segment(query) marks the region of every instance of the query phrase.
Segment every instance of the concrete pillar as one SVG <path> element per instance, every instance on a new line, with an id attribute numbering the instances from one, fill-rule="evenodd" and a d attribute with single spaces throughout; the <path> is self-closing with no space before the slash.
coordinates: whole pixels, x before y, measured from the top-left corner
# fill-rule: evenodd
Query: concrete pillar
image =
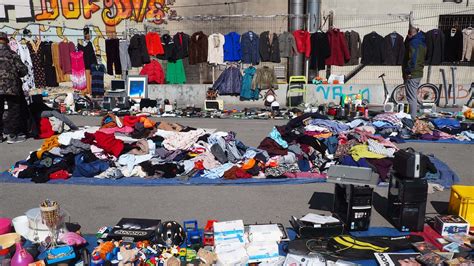
<path id="1" fill-rule="evenodd" d="M 303 29 L 304 23 L 304 0 L 290 0 L 289 6 L 290 8 L 290 15 L 289 24 L 290 32 L 297 30 Z M 294 57 L 290 57 L 290 72 L 289 70 L 290 75 L 302 75 L 303 73 L 304 55 L 300 54 Z"/>

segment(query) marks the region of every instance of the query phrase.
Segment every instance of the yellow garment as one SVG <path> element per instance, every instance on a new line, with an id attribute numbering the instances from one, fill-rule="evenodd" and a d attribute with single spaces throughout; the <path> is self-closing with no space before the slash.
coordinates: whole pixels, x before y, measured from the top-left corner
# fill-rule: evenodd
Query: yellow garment
<path id="1" fill-rule="evenodd" d="M 369 158 L 378 159 L 385 158 L 386 156 L 375 153 L 368 150 L 368 145 L 364 144 L 360 144 L 362 145 L 357 145 L 353 146 L 350 150 L 350 153 L 355 161 L 357 161 L 361 159 L 362 158 Z"/>
<path id="2" fill-rule="evenodd" d="M 152 120 L 145 117 L 141 117 L 140 120 L 141 123 L 143 123 L 145 128 L 151 128 L 155 127 L 156 123 L 156 122 Z"/>
<path id="3" fill-rule="evenodd" d="M 40 149 L 40 150 L 37 151 L 37 155 L 38 159 L 41 159 L 43 153 L 48 151 L 54 148 L 55 147 L 59 147 L 60 145 L 58 141 L 58 136 L 56 135 L 54 135 L 44 141 Z"/>

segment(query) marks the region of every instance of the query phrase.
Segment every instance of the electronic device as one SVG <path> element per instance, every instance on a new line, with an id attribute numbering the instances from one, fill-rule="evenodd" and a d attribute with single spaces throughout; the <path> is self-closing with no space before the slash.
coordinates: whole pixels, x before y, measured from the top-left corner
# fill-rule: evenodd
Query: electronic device
<path id="1" fill-rule="evenodd" d="M 161 220 L 155 219 L 148 219 L 126 218 L 122 218 L 112 229 L 108 235 L 108 239 L 118 240 L 122 240 L 126 242 L 134 242 L 146 240 L 152 240 L 155 236 L 157 230 L 161 224 Z"/>
<path id="2" fill-rule="evenodd" d="M 469 228 L 470 230 L 469 224 L 466 220 L 461 217 L 457 215 L 439 215 L 434 218 L 434 228 L 439 234 L 443 236 L 451 234 L 456 234 L 460 233 L 469 234 Z"/>
<path id="3" fill-rule="evenodd" d="M 104 98 L 103 96 L 102 107 L 103 109 L 109 111 L 114 110 L 112 109 L 116 108 L 117 102 L 116 103 L 117 97 L 115 97 L 105 96 Z"/>
<path id="4" fill-rule="evenodd" d="M 111 90 L 108 92 L 112 92 L 116 93 L 121 92 L 125 92 L 126 90 L 126 84 L 125 80 L 112 80 L 111 83 Z"/>
<path id="5" fill-rule="evenodd" d="M 394 155 L 393 164 L 393 168 L 397 175 L 397 176 L 407 178 L 424 178 L 427 172 L 427 167 L 429 160 L 427 156 L 415 151 L 409 147 L 408 149 L 404 149 L 397 151 Z"/>
<path id="6" fill-rule="evenodd" d="M 394 112 L 395 108 L 395 105 L 392 103 L 388 103 L 384 104 L 383 108 L 384 112 Z"/>
<path id="7" fill-rule="evenodd" d="M 339 235 L 343 234 L 344 230 L 344 224 L 340 221 L 338 222 L 322 224 L 316 224 L 308 222 L 303 221 L 293 216 L 289 222 L 299 238 L 306 239 L 325 237 L 330 237 Z"/>
<path id="8" fill-rule="evenodd" d="M 378 176 L 371 168 L 359 167 L 340 165 L 331 165 L 328 170 L 327 177 L 327 182 L 334 183 L 344 184 L 365 185 L 372 185 L 374 186 L 378 184 Z"/>
<path id="9" fill-rule="evenodd" d="M 334 205 L 333 212 L 346 226 L 349 231 L 367 231 L 370 225 L 372 205 L 372 200 L 373 188 L 368 186 L 355 186 L 353 185 L 335 184 L 334 201 Z"/>
<path id="10" fill-rule="evenodd" d="M 426 211 L 427 195 L 428 185 L 426 179 L 407 179 L 403 177 L 400 177 L 393 173 L 390 176 L 388 198 L 388 206 L 387 213 L 389 219 L 396 228 L 401 231 L 407 231 L 416 232 L 423 231 L 424 225 L 424 219 Z"/>
<path id="11" fill-rule="evenodd" d="M 223 100 L 205 100 L 204 106 L 204 110 L 207 111 L 217 110 L 221 111 L 224 110 L 224 104 Z"/>

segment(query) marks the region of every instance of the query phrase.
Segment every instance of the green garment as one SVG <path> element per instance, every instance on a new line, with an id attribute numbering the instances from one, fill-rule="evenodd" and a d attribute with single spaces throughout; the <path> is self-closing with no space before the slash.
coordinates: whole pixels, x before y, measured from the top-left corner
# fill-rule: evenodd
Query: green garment
<path id="1" fill-rule="evenodd" d="M 368 150 L 368 145 L 364 144 L 360 144 L 362 145 L 357 145 L 353 146 L 350 150 L 350 153 L 355 161 L 359 161 L 362 158 L 369 158 L 378 159 L 385 158 L 386 156 L 375 153 Z"/>
<path id="2" fill-rule="evenodd" d="M 166 83 L 171 84 L 184 84 L 186 81 L 186 79 L 184 67 L 182 60 L 183 59 L 179 59 L 175 62 L 169 62 L 168 60 L 166 75 Z"/>

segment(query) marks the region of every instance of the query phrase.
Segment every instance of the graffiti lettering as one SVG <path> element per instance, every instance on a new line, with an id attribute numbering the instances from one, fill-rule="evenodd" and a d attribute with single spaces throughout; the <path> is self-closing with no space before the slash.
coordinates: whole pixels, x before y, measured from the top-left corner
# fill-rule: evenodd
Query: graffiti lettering
<path id="1" fill-rule="evenodd" d="M 61 0 L 61 7 L 63 16 L 67 19 L 78 19 L 80 16 L 81 15 L 80 4 L 79 0 Z"/>
<path id="2" fill-rule="evenodd" d="M 33 5 L 33 0 L 17 0 L 13 1 L 1 1 L 0 8 L 0 22 L 4 22 L 9 23 L 11 22 L 9 17 L 8 10 L 15 10 L 16 20 L 17 23 L 25 22 L 29 22 L 34 21 L 34 11 L 32 7 Z"/>
<path id="3" fill-rule="evenodd" d="M 353 91 L 353 90 L 352 86 L 344 86 L 340 85 L 334 86 L 326 85 L 328 86 L 320 85 L 316 87 L 316 92 L 318 93 L 322 92 L 324 100 L 327 101 L 329 100 L 336 101 L 340 100 L 343 94 L 350 95 L 352 95 L 358 93 L 362 94 L 363 99 L 367 99 L 370 103 L 371 98 L 370 89 L 368 88 L 358 89 L 357 91 Z M 330 98 L 331 94 L 332 95 L 331 100 Z"/>
<path id="4" fill-rule="evenodd" d="M 41 13 L 37 14 L 34 18 L 38 21 L 47 20 L 55 20 L 59 15 L 59 9 L 58 0 L 41 0 Z"/>
<path id="5" fill-rule="evenodd" d="M 456 95 L 456 99 L 469 99 L 470 95 L 469 93 L 469 89 L 464 88 L 464 86 L 462 85 L 458 85 L 457 88 Z M 444 90 L 441 92 L 440 99 L 444 99 L 446 98 L 445 95 Z M 452 99 L 452 92 L 451 92 L 448 98 L 448 99 Z"/>
<path id="6" fill-rule="evenodd" d="M 164 22 L 165 14 L 176 14 L 168 6 L 164 0 L 103 0 L 103 9 L 101 13 L 103 22 L 108 26 L 115 26 L 119 24 L 124 20 L 130 19 L 138 22 L 142 22 L 146 19 L 156 24 L 160 24 Z M 78 19 L 82 14 L 85 19 L 90 19 L 94 13 L 98 12 L 101 7 L 92 0 L 40 0 L 41 12 L 35 15 L 36 21 L 55 20 L 62 12 L 62 16 L 67 19 Z M 30 5 L 32 11 L 34 8 Z M 2 15 L 0 11 L 0 20 Z"/>

